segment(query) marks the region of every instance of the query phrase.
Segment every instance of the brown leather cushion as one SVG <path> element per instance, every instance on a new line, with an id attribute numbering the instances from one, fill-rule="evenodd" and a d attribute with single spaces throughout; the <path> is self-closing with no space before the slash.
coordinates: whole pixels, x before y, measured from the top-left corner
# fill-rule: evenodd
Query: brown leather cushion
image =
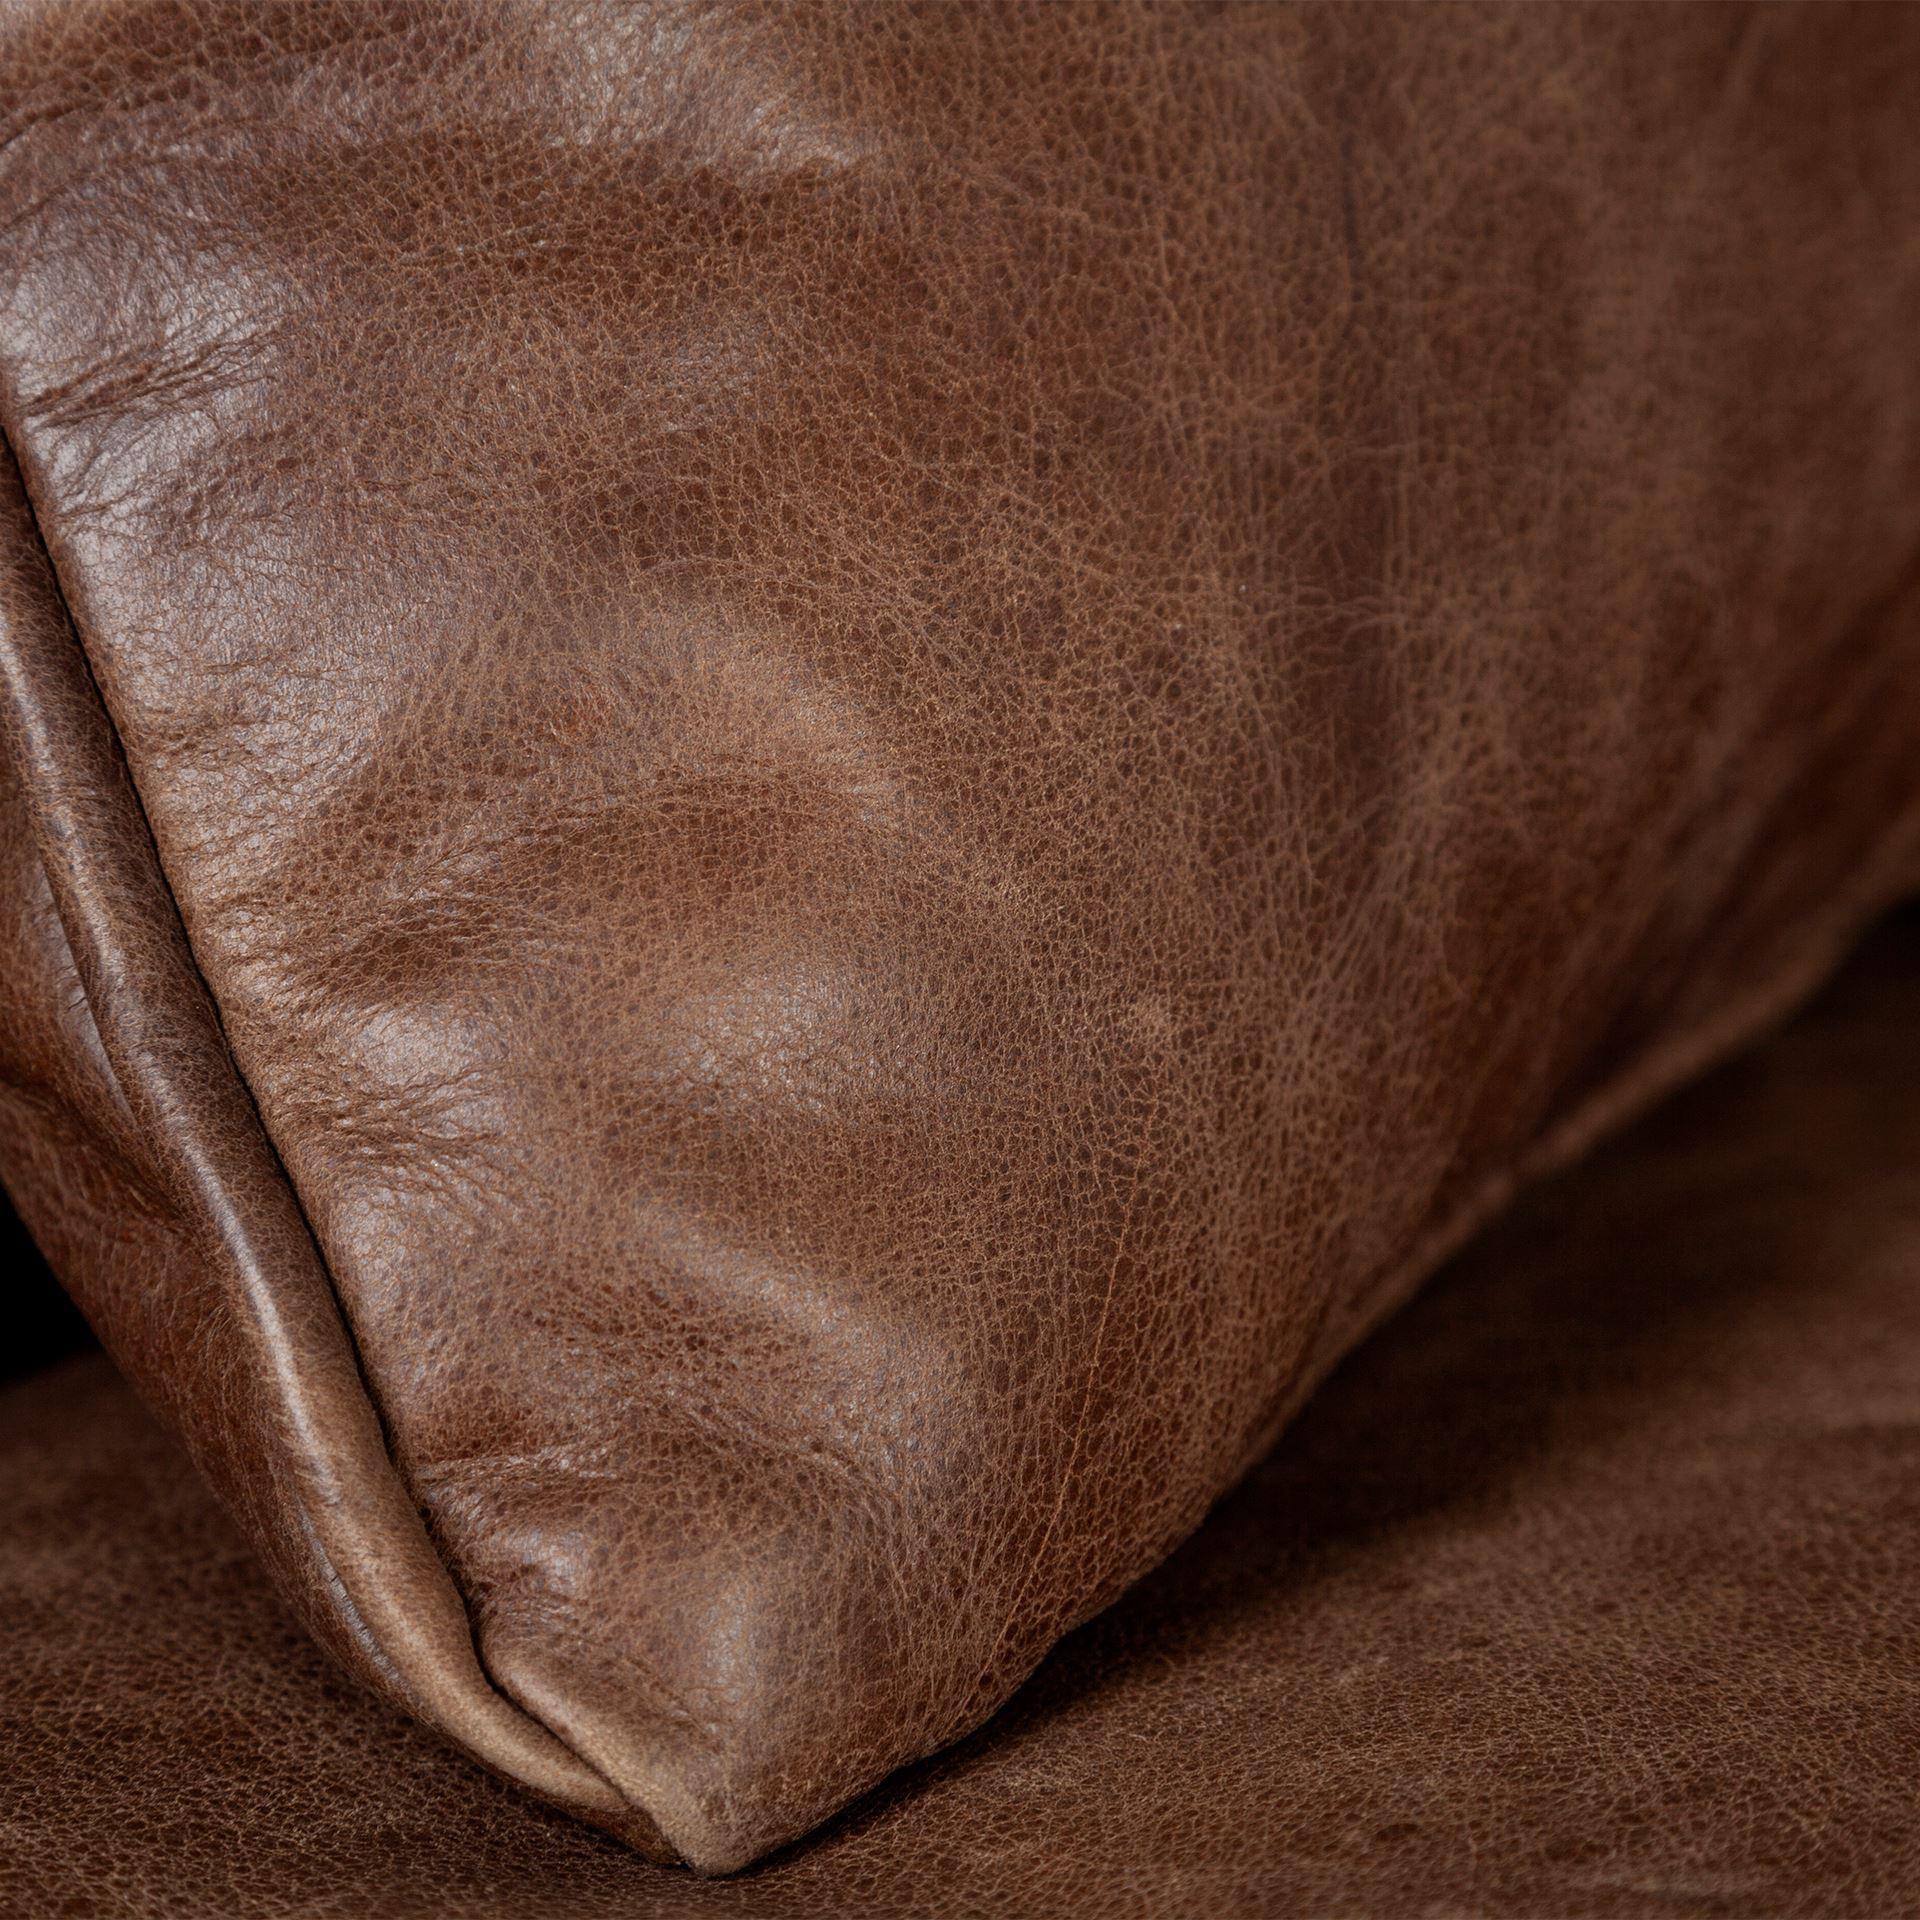
<path id="1" fill-rule="evenodd" d="M 0 1912 L 107 1920 L 255 1920 L 333 1912 L 363 1920 L 630 1920 L 630 1916 L 1191 1915 L 1622 1917 L 1685 1914 L 1892 1916 L 1920 1908 L 1913 1760 L 1920 1741 L 1920 991 L 1920 918 L 1885 933 L 1808 1018 L 1533 1200 L 1340 1372 L 1274 1454 L 1156 1577 L 1053 1654 L 1029 1690 L 983 1732 L 741 1883 L 700 1882 L 654 1866 L 481 1778 L 399 1715 L 341 1686 L 282 1611 L 232 1528 L 102 1365 L 57 1373 L 0 1403 Z"/>
<path id="2" fill-rule="evenodd" d="M 361 7 L 16 7 L 0 27 L 0 421 L 19 465 L 0 474 L 5 1178 L 105 1339 L 196 1454 L 314 1628 L 353 1669 L 494 1765 L 657 1853 L 738 1866 L 984 1718 L 1057 1640 L 1183 1538 L 1341 1352 L 1521 1183 L 1775 1017 L 1920 870 L 1919 11 L 1808 9 Z M 1370 1680 L 1345 1666 L 1287 1706 L 1302 1734 Z"/>

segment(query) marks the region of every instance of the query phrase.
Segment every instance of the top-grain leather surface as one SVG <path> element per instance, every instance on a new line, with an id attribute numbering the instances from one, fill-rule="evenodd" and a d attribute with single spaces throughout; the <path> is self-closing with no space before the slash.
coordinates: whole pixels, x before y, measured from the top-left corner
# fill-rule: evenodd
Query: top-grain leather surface
<path id="1" fill-rule="evenodd" d="M 734 1867 L 981 1720 L 1049 1647 L 1187 1533 L 1334 1357 L 1514 1186 L 1804 993 L 1876 906 L 1914 882 L 1920 812 L 1919 14 L 1911 9 L 1450 9 L 10 5 L 0 40 L 0 419 L 17 460 L 4 630 L 22 984 L 9 981 L 7 1178 L 107 1340 L 190 1441 L 319 1631 L 360 1671 L 501 1768 L 655 1850 Z"/>
<path id="2" fill-rule="evenodd" d="M 710 1882 L 658 1867 L 477 1775 L 398 1714 L 341 1686 L 283 1613 L 230 1527 L 105 1371 L 64 1371 L 0 1398 L 0 1912 L 16 1920 L 837 1920 L 1786 1920 L 1905 1920 L 1920 1908 L 1920 1608 L 1920 921 L 1886 933 L 1803 1021 L 1527 1203 L 1336 1375 L 1281 1444 L 1160 1573 L 1058 1649 L 1019 1698 L 981 1732 L 746 1877 Z"/>

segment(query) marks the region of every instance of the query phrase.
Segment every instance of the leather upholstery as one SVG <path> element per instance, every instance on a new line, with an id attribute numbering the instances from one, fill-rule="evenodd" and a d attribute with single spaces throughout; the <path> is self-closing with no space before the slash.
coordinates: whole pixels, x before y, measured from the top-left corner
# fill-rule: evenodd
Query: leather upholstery
<path id="1" fill-rule="evenodd" d="M 0 418 L 20 474 L 0 487 L 8 757 L 4 1177 L 105 1340 L 197 1456 L 310 1624 L 353 1669 L 489 1763 L 658 1855 L 738 1867 L 982 1720 L 1059 1638 L 1168 1553 L 1357 1337 L 1523 1182 L 1775 1018 L 1920 871 L 1920 140 L 1920 15 L 1909 9 L 577 8 L 554 3 L 436 8 L 13 5 L 0 30 Z"/>
<path id="2" fill-rule="evenodd" d="M 1886 1920 L 1920 1909 L 1914 1758 L 1920 1743 L 1920 1163 L 1920 920 L 1887 933 L 1808 1018 L 1528 1202 L 1337 1374 L 1274 1453 L 1157 1575 L 1053 1654 L 1021 1697 L 976 1736 L 740 1881 L 705 1881 L 657 1867 L 478 1776 L 398 1713 L 341 1686 L 284 1614 L 233 1529 L 104 1369 L 59 1373 L 0 1402 L 0 1911 L 91 1920 L 619 1920 L 729 1914 L 744 1920 L 1301 1917 L 1658 1920 L 1717 1914 Z"/>

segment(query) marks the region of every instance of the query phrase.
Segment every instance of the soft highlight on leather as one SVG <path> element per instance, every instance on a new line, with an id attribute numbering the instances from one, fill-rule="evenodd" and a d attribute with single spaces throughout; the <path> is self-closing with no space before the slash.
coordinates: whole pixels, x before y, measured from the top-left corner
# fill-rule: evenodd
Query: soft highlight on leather
<path id="1" fill-rule="evenodd" d="M 0 420 L 19 470 L 6 499 L 6 1182 L 105 1341 L 190 1445 L 315 1630 L 358 1671 L 486 1761 L 655 1854 L 738 1867 L 982 1720 L 1048 1649 L 1182 1539 L 1341 1353 L 1522 1183 L 1778 1016 L 1920 872 L 1920 140 L 1920 16 L 1907 9 L 133 7 L 12 6 L 0 28 Z"/>
<path id="2" fill-rule="evenodd" d="M 1675 1913 L 1878 1920 L 1920 1909 L 1913 1761 L 1920 1737 L 1920 1099 L 1920 923 L 1908 917 L 1788 1031 L 1528 1201 L 1337 1374 L 1279 1446 L 1159 1573 L 1056 1651 L 1014 1703 L 979 1733 L 744 1879 L 712 1882 L 657 1867 L 481 1778 L 392 1710 L 340 1686 L 283 1613 L 236 1534 L 105 1371 L 65 1371 L 0 1396 L 0 1911 L 106 1920 L 693 1920 L 947 1920 L 1235 1920 L 1236 1915 L 1381 1920 L 1671 1920 Z"/>

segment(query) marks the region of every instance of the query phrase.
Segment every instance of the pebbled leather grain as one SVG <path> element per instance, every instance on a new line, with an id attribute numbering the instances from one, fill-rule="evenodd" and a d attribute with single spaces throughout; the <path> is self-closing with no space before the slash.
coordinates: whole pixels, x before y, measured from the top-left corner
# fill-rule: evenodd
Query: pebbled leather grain
<path id="1" fill-rule="evenodd" d="M 1221 1920 L 1282 1914 L 1306 1920 L 1672 1920 L 1675 1915 L 1891 1920 L 1920 1908 L 1913 1760 L 1920 1739 L 1920 1123 L 1920 922 L 1908 917 L 1783 1035 L 1531 1198 L 1336 1375 L 1277 1449 L 1158 1573 L 1054 1652 L 1016 1702 L 977 1735 L 747 1877 L 715 1882 L 660 1868 L 483 1778 L 395 1711 L 343 1687 L 284 1614 L 234 1530 L 105 1370 L 61 1372 L 0 1399 L 0 1914 L 85 1920 L 841 1920 L 947 1920 Z"/>
<path id="2" fill-rule="evenodd" d="M 0 18 L 0 421 L 19 467 L 5 499 L 9 926 L 4 1174 L 105 1340 L 189 1442 L 311 1623 L 351 1665 L 484 1759 L 653 1853 L 734 1868 L 982 1720 L 1060 1637 L 1166 1555 L 1354 1340 L 1519 1185 L 1776 1017 L 1920 871 L 1919 14 L 1909 9 L 577 8 L 11 5 Z"/>

